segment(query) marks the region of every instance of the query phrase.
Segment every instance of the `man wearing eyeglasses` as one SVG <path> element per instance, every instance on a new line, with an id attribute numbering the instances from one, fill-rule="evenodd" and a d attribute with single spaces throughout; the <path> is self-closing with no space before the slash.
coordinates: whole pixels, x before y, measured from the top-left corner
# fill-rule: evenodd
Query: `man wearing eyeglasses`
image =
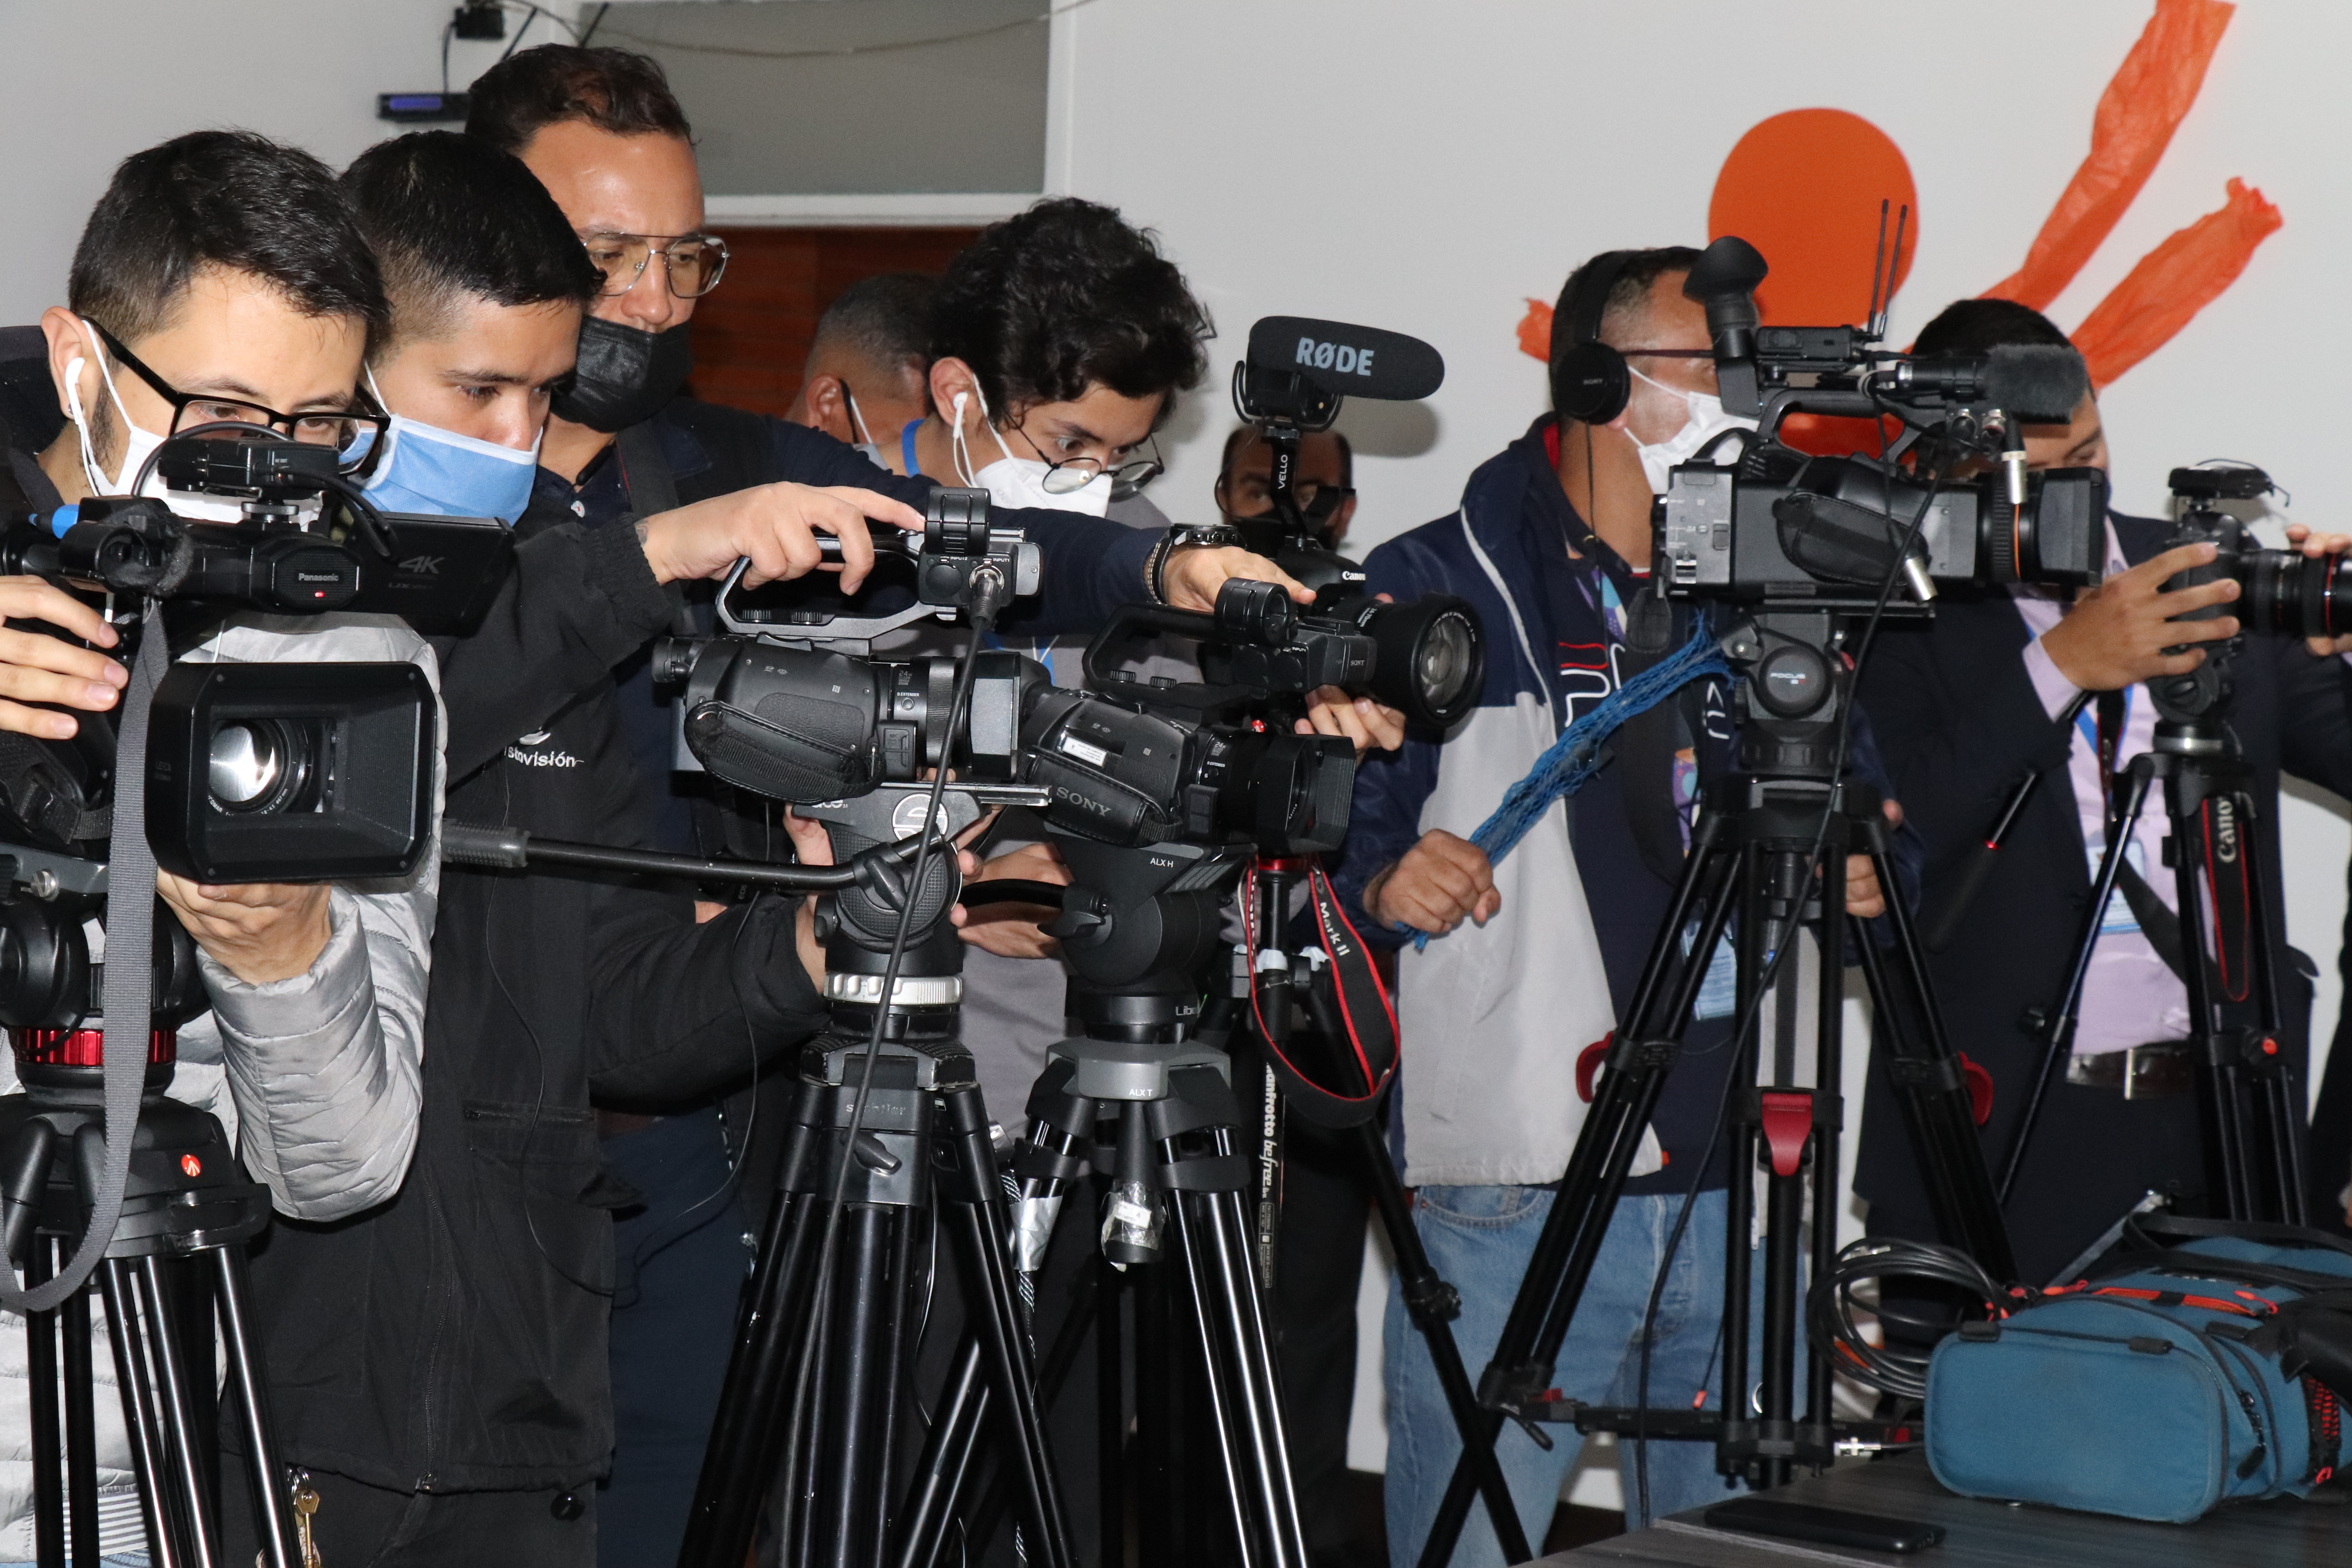
<path id="1" fill-rule="evenodd" d="M 1307 521 L 1329 549 L 1340 550 L 1356 510 L 1357 493 L 1352 485 L 1352 449 L 1346 437 L 1336 429 L 1306 433 L 1300 440 L 1293 478 L 1294 495 Z M 1261 519 L 1271 514 L 1272 452 L 1251 426 L 1236 428 L 1226 439 L 1214 496 L 1220 512 L 1229 523 Z"/>
<path id="2" fill-rule="evenodd" d="M 65 306 L 49 309 L 40 322 L 58 434 L 36 455 L 24 448 L 48 430 L 10 432 L 0 483 L 7 511 L 46 521 L 95 493 L 155 495 L 184 516 L 221 515 L 222 498 L 166 490 L 151 459 L 172 435 L 226 420 L 340 450 L 379 419 L 360 391 L 362 354 L 388 319 L 383 282 L 324 166 L 307 154 L 247 133 L 206 131 L 126 159 L 95 207 L 76 250 Z M 196 942 L 211 1012 L 181 1028 L 173 1096 L 215 1110 L 281 1216 L 338 1222 L 387 1200 L 401 1185 L 417 1138 L 428 946 L 437 908 L 437 864 L 430 855 L 400 884 L 202 886 L 165 872 L 157 878 L 163 898 Z M 0 730 L 66 743 L 84 722 L 57 708 L 108 709 L 129 680 L 121 664 L 90 647 L 13 626 L 0 635 Z M 434 672 L 433 652 L 408 628 L 376 617 L 237 615 L 184 658 L 226 662 L 408 660 Z M 102 1550 L 110 1555 L 144 1549 L 118 1405 L 98 1402 Z M 114 627 L 82 601 L 36 577 L 0 577 L 0 617 L 49 626 L 101 649 L 120 647 Z M 33 1556 L 28 1435 L 11 1421 L 0 1432 L 0 1563 Z M 0 782 L 0 838 L 40 844 L 42 827 L 79 841 L 28 801 L 16 764 Z M 25 1339 L 12 1323 L 0 1331 L 0 1385 L 25 1377 Z M 0 1393 L 0 1411 L 26 1409 L 22 1391 Z M 16 1089 L 12 1060 L 0 1057 L 0 1089 Z M 110 1364 L 100 1327 L 96 1364 Z"/>

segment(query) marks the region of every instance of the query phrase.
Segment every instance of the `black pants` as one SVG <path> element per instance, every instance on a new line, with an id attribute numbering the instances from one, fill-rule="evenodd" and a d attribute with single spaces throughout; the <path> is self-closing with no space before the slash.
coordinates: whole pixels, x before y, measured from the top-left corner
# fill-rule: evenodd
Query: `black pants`
<path id="1" fill-rule="evenodd" d="M 616 1269 L 609 1345 L 616 1445 L 609 1479 L 600 1489 L 599 1563 L 607 1568 L 673 1563 L 682 1537 L 732 1347 L 742 1288 L 752 1258 L 742 1238 L 749 1221 L 730 1173 L 717 1112 L 703 1109 L 604 1140 L 607 1164 L 646 1200 L 617 1216 L 614 1234 Z"/>
<path id="2" fill-rule="evenodd" d="M 467 1568 L 493 1563 L 503 1568 L 591 1568 L 597 1562 L 595 1491 L 586 1485 L 571 1493 L 552 1490 L 412 1493 L 374 1487 L 326 1472 L 312 1472 L 312 1484 L 321 1500 L 312 1523 L 322 1560 L 335 1568 Z M 258 1551 L 241 1457 L 224 1453 L 222 1484 L 224 1560 L 229 1563 L 251 1563 Z"/>

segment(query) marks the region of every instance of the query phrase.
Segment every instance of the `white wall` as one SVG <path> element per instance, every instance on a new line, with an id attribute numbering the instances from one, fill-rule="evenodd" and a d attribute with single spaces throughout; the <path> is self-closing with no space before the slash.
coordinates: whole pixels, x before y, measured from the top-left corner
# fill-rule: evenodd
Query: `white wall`
<path id="1" fill-rule="evenodd" d="M 374 119 L 376 94 L 440 86 L 439 38 L 453 0 L 0 0 L 0 59 L 6 62 L 6 89 L 0 92 L 0 145 L 10 150 L 0 173 L 0 213 L 6 214 L 6 264 L 0 268 L 0 324 L 28 323 L 46 306 L 64 300 L 67 272 L 82 222 L 122 156 L 186 131 L 213 126 L 244 127 L 299 142 L 339 168 L 369 144 L 401 129 Z M 496 58 L 503 44 L 455 42 L 450 52 L 451 83 L 461 89 Z M 533 25 L 525 45 L 560 37 L 543 18 Z"/>

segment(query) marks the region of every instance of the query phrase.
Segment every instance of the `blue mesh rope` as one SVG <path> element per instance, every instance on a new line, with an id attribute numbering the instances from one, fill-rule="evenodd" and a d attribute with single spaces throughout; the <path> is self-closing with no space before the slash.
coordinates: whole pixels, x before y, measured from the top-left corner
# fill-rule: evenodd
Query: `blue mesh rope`
<path id="1" fill-rule="evenodd" d="M 1555 801 L 1577 791 L 1600 769 L 1604 742 L 1627 720 L 1652 708 L 1690 682 L 1709 675 L 1729 675 L 1730 668 L 1704 617 L 1688 640 L 1674 656 L 1633 678 L 1564 731 L 1523 778 L 1507 789 L 1500 805 L 1474 832 L 1470 840 L 1498 864 L 1532 827 Z M 1415 948 L 1426 948 L 1428 933 L 1415 932 Z"/>

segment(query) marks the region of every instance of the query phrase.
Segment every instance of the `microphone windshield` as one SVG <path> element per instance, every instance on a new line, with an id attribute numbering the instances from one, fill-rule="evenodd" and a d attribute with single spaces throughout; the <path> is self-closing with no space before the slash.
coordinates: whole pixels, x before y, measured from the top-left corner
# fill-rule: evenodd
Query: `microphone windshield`
<path id="1" fill-rule="evenodd" d="M 1296 374 L 1320 389 L 1347 396 L 1404 401 L 1424 398 L 1437 391 L 1444 379 L 1444 361 L 1434 347 L 1404 334 L 1333 321 L 1285 316 L 1260 319 L 1252 328 L 1248 342 L 1247 363 L 1264 369 Z"/>
<path id="2" fill-rule="evenodd" d="M 1982 382 L 1986 401 L 2026 421 L 2035 423 L 2063 423 L 2070 420 L 2078 403 L 2091 391 L 2084 362 L 2077 349 L 2058 345 L 1998 345 L 1988 353 Z"/>

